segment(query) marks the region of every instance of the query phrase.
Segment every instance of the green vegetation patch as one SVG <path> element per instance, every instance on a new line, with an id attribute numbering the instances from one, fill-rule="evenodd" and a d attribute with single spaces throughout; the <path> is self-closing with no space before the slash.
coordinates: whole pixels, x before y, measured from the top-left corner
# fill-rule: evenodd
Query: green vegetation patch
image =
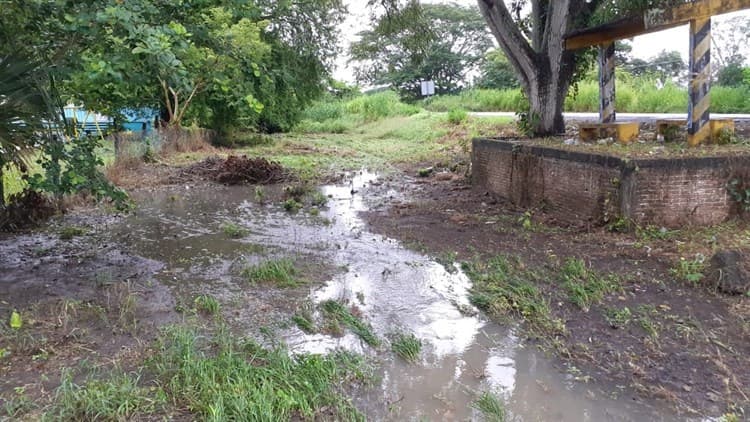
<path id="1" fill-rule="evenodd" d="M 504 404 L 496 395 L 489 392 L 483 392 L 471 405 L 480 412 L 485 420 L 489 422 L 503 422 L 506 418 L 506 413 Z"/>
<path id="2" fill-rule="evenodd" d="M 210 295 L 205 294 L 198 296 L 194 299 L 194 304 L 197 311 L 205 313 L 211 315 L 215 315 L 219 313 L 220 309 L 220 305 L 217 299 Z"/>
<path id="3" fill-rule="evenodd" d="M 585 312 L 589 310 L 591 305 L 599 303 L 603 299 L 605 294 L 613 292 L 619 289 L 620 285 L 616 277 L 612 275 L 608 276 L 601 276 L 589 269 L 581 259 L 573 258 L 568 258 L 560 271 L 560 276 L 569 298 L 575 305 Z"/>
<path id="4" fill-rule="evenodd" d="M 299 272 L 294 263 L 291 259 L 279 259 L 264 262 L 257 265 L 246 268 L 242 271 L 242 277 L 251 283 L 261 284 L 266 283 L 275 285 L 279 287 L 295 287 L 303 283 L 297 278 Z"/>
<path id="5" fill-rule="evenodd" d="M 74 226 L 66 226 L 59 229 L 58 235 L 61 240 L 70 240 L 76 237 L 85 235 L 87 231 L 85 228 Z"/>
<path id="6" fill-rule="evenodd" d="M 343 325 L 347 327 L 369 345 L 375 347 L 379 346 L 381 342 L 379 338 L 373 333 L 372 328 L 359 317 L 354 315 L 351 310 L 338 301 L 332 300 L 328 300 L 321 303 L 320 306 L 324 313 L 333 322 L 330 326 Z"/>
<path id="7" fill-rule="evenodd" d="M 221 229 L 224 234 L 231 238 L 242 238 L 248 234 L 248 230 L 241 226 L 230 222 L 222 224 Z"/>
<path id="8" fill-rule="evenodd" d="M 552 317 L 549 300 L 535 285 L 538 276 L 532 272 L 524 269 L 519 261 L 506 256 L 500 255 L 483 262 L 479 261 L 462 264 L 462 268 L 473 282 L 470 298 L 471 302 L 494 318 L 504 318 L 511 315 L 523 318 L 536 334 L 552 335 L 561 334 L 565 331 L 564 323 L 560 320 Z"/>
<path id="9" fill-rule="evenodd" d="M 407 362 L 413 363 L 419 360 L 422 347 L 422 341 L 413 334 L 401 333 L 397 333 L 392 337 L 391 344 L 392 351 Z"/>

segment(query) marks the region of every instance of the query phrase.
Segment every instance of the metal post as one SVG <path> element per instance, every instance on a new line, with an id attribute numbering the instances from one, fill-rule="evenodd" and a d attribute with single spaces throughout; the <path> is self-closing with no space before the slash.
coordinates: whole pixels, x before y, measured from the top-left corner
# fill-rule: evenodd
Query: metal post
<path id="1" fill-rule="evenodd" d="M 613 123 L 616 121 L 615 100 L 615 45 L 613 41 L 611 43 L 599 46 L 599 83 L 600 95 L 599 114 L 601 123 Z"/>
<path id="2" fill-rule="evenodd" d="M 711 137 L 710 122 L 710 88 L 711 82 L 710 65 L 711 17 L 691 20 L 690 27 L 689 98 L 688 119 L 688 144 L 693 147 L 703 143 Z"/>

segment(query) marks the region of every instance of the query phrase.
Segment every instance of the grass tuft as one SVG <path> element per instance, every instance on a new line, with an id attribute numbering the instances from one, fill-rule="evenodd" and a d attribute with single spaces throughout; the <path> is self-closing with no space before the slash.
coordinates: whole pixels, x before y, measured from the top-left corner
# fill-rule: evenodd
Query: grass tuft
<path id="1" fill-rule="evenodd" d="M 355 315 L 341 303 L 334 300 L 327 300 L 320 305 L 326 316 L 334 323 L 328 325 L 344 325 L 357 335 L 370 346 L 376 347 L 380 345 L 380 339 L 372 332 L 372 328 Z"/>
<path id="2" fill-rule="evenodd" d="M 574 258 L 568 258 L 560 271 L 560 273 L 563 283 L 563 287 L 567 290 L 569 299 L 578 307 L 585 312 L 589 310 L 591 305 L 601 302 L 605 294 L 613 292 L 619 288 L 619 284 L 614 276 L 603 277 L 588 269 L 582 260 Z"/>
<path id="3" fill-rule="evenodd" d="M 412 334 L 398 333 L 393 336 L 391 343 L 392 351 L 395 353 L 407 362 L 412 363 L 416 362 L 419 359 L 422 347 L 422 341 Z"/>
<path id="4" fill-rule="evenodd" d="M 61 240 L 70 240 L 76 237 L 86 234 L 86 229 L 84 228 L 73 226 L 65 226 L 59 230 L 58 235 Z"/>
<path id="5" fill-rule="evenodd" d="M 248 230 L 239 225 L 234 223 L 228 222 L 221 225 L 221 229 L 224 234 L 231 238 L 242 238 L 248 234 Z"/>
<path id="6" fill-rule="evenodd" d="M 264 262 L 260 264 L 246 268 L 242 272 L 242 277 L 251 283 L 267 283 L 276 285 L 278 287 L 295 287 L 303 283 L 297 277 L 299 272 L 291 259 L 278 259 Z"/>
<path id="7" fill-rule="evenodd" d="M 505 421 L 506 413 L 504 405 L 500 399 L 494 394 L 488 392 L 484 392 L 473 402 L 472 406 L 480 412 L 486 421 L 490 422 L 501 422 Z"/>
<path id="8" fill-rule="evenodd" d="M 209 315 L 215 315 L 219 313 L 220 309 L 220 305 L 217 299 L 210 295 L 201 295 L 194 298 L 194 303 L 195 307 L 198 312 L 202 312 Z"/>

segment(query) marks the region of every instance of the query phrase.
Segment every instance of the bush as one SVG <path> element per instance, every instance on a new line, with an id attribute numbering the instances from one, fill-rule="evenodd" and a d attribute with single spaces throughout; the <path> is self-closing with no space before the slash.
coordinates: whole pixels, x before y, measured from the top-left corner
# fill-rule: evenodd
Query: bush
<path id="1" fill-rule="evenodd" d="M 452 109 L 448 114 L 447 119 L 449 123 L 456 125 L 460 124 L 464 122 L 468 119 L 468 113 L 463 109 Z"/>

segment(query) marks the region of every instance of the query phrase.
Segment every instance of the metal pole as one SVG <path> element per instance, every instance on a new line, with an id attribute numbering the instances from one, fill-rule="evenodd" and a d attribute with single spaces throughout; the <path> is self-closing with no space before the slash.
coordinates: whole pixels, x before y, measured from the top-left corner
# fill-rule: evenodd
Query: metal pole
<path id="1" fill-rule="evenodd" d="M 711 137 L 710 122 L 710 103 L 711 71 L 710 67 L 711 17 L 707 18 L 691 20 L 690 27 L 689 97 L 688 120 L 688 145 L 696 146 L 707 141 Z"/>

